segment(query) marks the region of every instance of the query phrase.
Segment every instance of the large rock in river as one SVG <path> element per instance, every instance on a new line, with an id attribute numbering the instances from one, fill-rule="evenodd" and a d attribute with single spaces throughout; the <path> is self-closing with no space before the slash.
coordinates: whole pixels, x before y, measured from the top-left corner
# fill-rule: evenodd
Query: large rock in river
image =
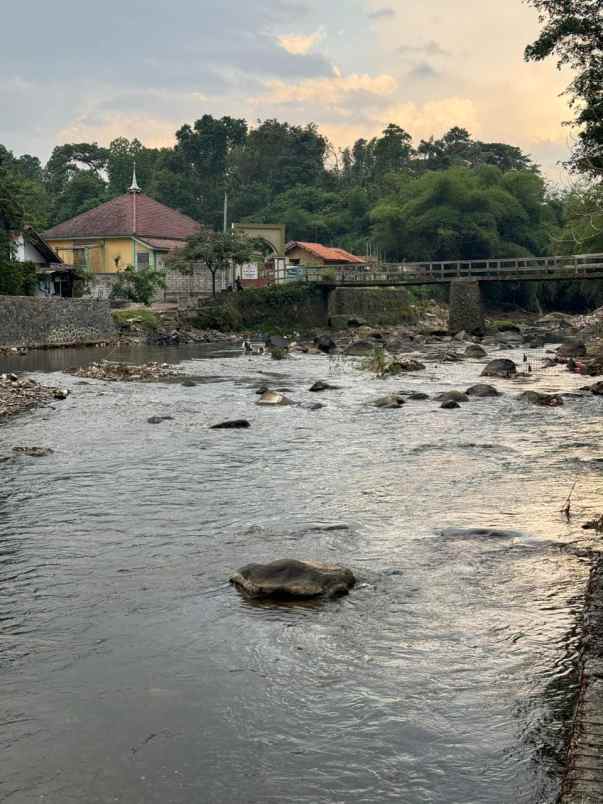
<path id="1" fill-rule="evenodd" d="M 464 393 L 460 391 L 456 390 L 452 390 L 440 393 L 433 398 L 438 401 L 445 402 L 453 401 L 459 403 L 464 402 L 468 402 L 469 400 L 468 396 Z"/>
<path id="2" fill-rule="evenodd" d="M 470 397 L 496 397 L 501 395 L 499 391 L 491 385 L 482 383 L 475 384 L 466 390 L 466 395 Z"/>
<path id="3" fill-rule="evenodd" d="M 372 401 L 372 406 L 383 409 L 397 409 L 403 406 L 405 403 L 403 396 L 399 394 L 390 394 Z"/>
<path id="4" fill-rule="evenodd" d="M 347 346 L 344 353 L 349 356 L 365 356 L 372 355 L 379 346 L 374 340 L 358 340 Z"/>
<path id="5" fill-rule="evenodd" d="M 465 357 L 477 359 L 487 356 L 487 351 L 477 344 L 470 344 L 466 349 L 464 353 Z"/>
<path id="6" fill-rule="evenodd" d="M 265 564 L 249 564 L 241 568 L 230 577 L 230 582 L 242 593 L 254 598 L 311 598 L 323 596 L 332 597 L 347 594 L 355 583 L 355 578 L 351 570 L 339 566 L 322 564 L 317 562 L 285 559 Z"/>
<path id="7" fill-rule="evenodd" d="M 588 353 L 584 342 L 577 340 L 568 340 L 559 346 L 556 353 L 559 358 L 583 357 Z"/>
<path id="8" fill-rule="evenodd" d="M 517 372 L 517 367 L 514 361 L 500 357 L 489 362 L 482 372 L 480 376 L 495 377 L 502 377 L 506 378 L 514 376 Z"/>

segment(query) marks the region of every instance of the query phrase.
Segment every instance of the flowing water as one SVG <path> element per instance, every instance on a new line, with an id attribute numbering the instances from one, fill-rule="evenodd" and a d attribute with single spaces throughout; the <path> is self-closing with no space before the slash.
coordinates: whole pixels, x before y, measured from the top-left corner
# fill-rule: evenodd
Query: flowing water
<path id="1" fill-rule="evenodd" d="M 44 382 L 72 388 L 69 399 L 0 425 L 0 456 L 10 456 L 13 446 L 47 446 L 55 451 L 46 458 L 14 456 L 0 463 L 0 715 L 2 742 L 0 802 L 175 804 L 262 802 L 297 804 L 421 804 L 554 802 L 559 786 L 559 756 L 573 691 L 577 626 L 588 563 L 570 543 L 583 540 L 585 533 L 558 513 L 576 476 L 580 477 L 573 504 L 581 520 L 597 512 L 603 457 L 600 445 L 603 407 L 600 397 L 569 398 L 561 409 L 536 408 L 517 401 L 518 382 L 494 380 L 505 396 L 473 400 L 459 410 L 443 411 L 435 401 L 409 402 L 398 412 L 368 407 L 370 399 L 401 388 L 434 392 L 476 383 L 482 365 L 475 361 L 439 366 L 396 380 L 375 380 L 349 363 L 317 356 L 297 356 L 284 362 L 198 347 L 190 350 L 136 351 L 133 359 L 181 358 L 180 370 L 198 379 L 198 384 L 83 383 L 59 370 L 98 355 L 79 351 L 31 354 L 14 362 Z M 352 568 L 360 581 L 349 597 L 315 607 L 251 606 L 226 582 L 231 572 L 245 563 L 284 557 L 340 562 Z M 273 409 L 254 406 L 256 386 L 283 387 L 300 406 Z M 573 390 L 581 379 L 553 371 L 535 375 L 530 388 Z M 249 430 L 210 430 L 208 426 L 227 418 L 249 418 Z M 328 379 L 341 389 L 313 395 L 306 390 L 315 379 Z M 174 416 L 156 427 L 146 422 L 153 414 Z M 326 406 L 314 412 L 303 406 L 318 399 Z"/>

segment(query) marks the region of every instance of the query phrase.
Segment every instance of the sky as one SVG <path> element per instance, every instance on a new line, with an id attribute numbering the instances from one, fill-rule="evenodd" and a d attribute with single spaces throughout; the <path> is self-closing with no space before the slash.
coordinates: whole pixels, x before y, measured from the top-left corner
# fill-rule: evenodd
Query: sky
<path id="1" fill-rule="evenodd" d="M 543 166 L 546 175 L 556 181 L 564 175 L 555 164 L 569 155 L 571 132 L 562 122 L 571 118 L 566 97 L 559 97 L 571 77 L 557 70 L 553 61 L 525 64 L 522 49 L 538 35 L 537 12 L 521 0 L 343 0 L 327 3 L 321 0 L 109 0 L 100 3 L 87 0 L 20 0 L 3 7 L 4 42 L 0 51 L 0 142 L 17 154 L 31 153 L 46 161 L 54 146 L 67 142 L 95 141 L 106 145 L 116 136 L 137 137 L 148 146 L 172 145 L 176 129 L 206 113 L 246 118 L 250 123 L 272 117 L 293 123 L 315 122 L 336 146 L 350 145 L 359 137 L 373 137 L 392 121 L 412 134 L 414 141 L 440 135 L 455 125 L 467 128 L 477 139 L 517 144 Z"/>

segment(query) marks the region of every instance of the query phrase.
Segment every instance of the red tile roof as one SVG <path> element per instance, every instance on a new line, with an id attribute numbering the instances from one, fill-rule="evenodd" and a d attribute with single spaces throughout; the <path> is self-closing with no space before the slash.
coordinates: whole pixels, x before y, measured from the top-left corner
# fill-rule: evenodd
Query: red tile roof
<path id="1" fill-rule="evenodd" d="M 365 260 L 343 249 L 325 246 L 321 244 L 308 242 L 296 241 L 291 241 L 286 248 L 286 253 L 297 247 L 304 249 L 324 261 L 339 264 L 353 263 L 354 264 L 365 264 Z"/>
<path id="2" fill-rule="evenodd" d="M 183 247 L 183 240 L 156 238 L 145 236 L 140 236 L 140 239 L 154 249 L 160 251 L 170 251 Z"/>
<path id="3" fill-rule="evenodd" d="M 137 235 L 142 237 L 147 236 L 155 238 L 181 241 L 200 230 L 201 225 L 188 216 L 162 204 L 143 194 L 127 193 L 55 226 L 45 232 L 45 238 L 50 239 L 125 236 Z M 134 202 L 136 206 L 136 223 L 134 226 Z"/>

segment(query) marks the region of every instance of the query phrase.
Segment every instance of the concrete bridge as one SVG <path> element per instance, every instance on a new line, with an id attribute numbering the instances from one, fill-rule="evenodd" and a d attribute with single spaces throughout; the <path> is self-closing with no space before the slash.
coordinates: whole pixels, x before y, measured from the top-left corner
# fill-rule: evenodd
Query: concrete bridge
<path id="1" fill-rule="evenodd" d="M 320 283 L 328 291 L 339 287 L 372 288 L 446 284 L 450 285 L 449 329 L 453 334 L 462 330 L 469 332 L 479 332 L 484 330 L 480 285 L 484 282 L 501 282 L 603 280 L 603 254 L 586 254 L 584 255 L 460 261 L 385 264 L 372 267 L 329 266 L 311 267 L 295 266 L 295 277 L 288 275 L 288 279 Z"/>

